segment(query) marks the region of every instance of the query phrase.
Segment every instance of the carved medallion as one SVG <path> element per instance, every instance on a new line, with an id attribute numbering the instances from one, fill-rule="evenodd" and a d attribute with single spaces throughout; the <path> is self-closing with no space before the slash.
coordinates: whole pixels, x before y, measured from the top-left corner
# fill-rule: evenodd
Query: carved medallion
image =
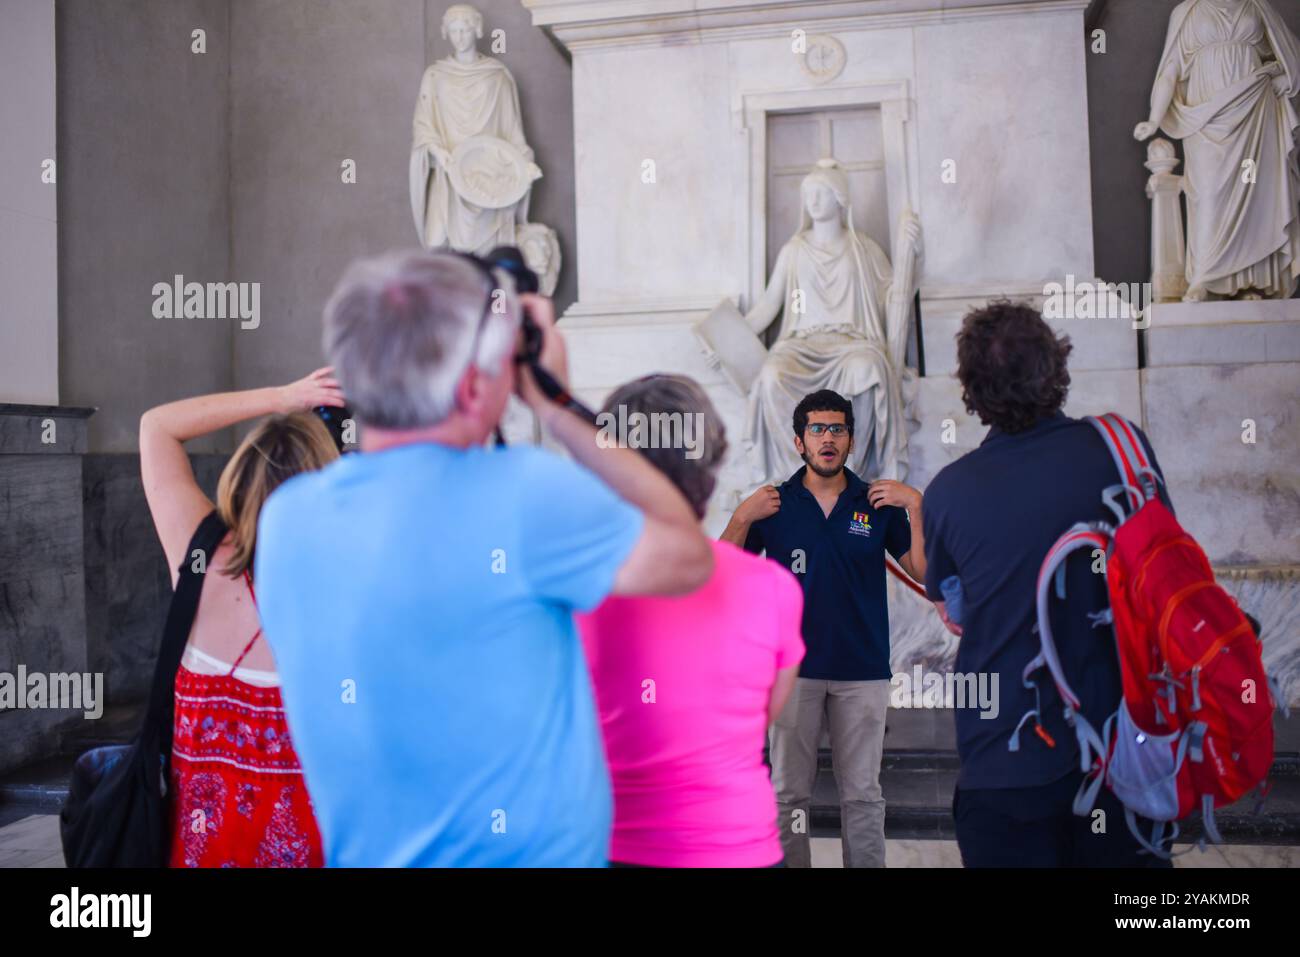
<path id="1" fill-rule="evenodd" d="M 807 38 L 805 51 L 800 57 L 800 64 L 805 73 L 816 83 L 825 83 L 837 77 L 842 71 L 846 63 L 846 51 L 841 42 L 829 35 L 814 35 Z"/>

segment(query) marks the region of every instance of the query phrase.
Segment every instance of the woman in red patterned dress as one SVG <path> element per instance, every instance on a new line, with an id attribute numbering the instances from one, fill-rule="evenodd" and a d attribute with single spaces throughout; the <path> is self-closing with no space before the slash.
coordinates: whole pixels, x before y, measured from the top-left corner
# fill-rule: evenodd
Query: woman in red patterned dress
<path id="1" fill-rule="evenodd" d="M 140 426 L 141 469 L 146 496 L 175 586 L 182 561 L 199 562 L 218 573 L 206 575 L 197 613 L 175 682 L 175 713 L 168 797 L 172 828 L 170 863 L 173 867 L 309 867 L 323 864 L 321 840 L 284 714 L 274 660 L 260 632 L 252 574 L 258 513 L 272 491 L 293 475 L 329 464 L 338 454 L 327 429 L 309 410 L 320 405 L 342 407 L 344 397 L 330 369 L 322 369 L 284 387 L 201 396 L 156 407 L 143 414 Z M 197 483 L 183 442 L 264 415 L 270 415 L 243 440 L 220 476 L 215 507 Z M 229 532 L 211 557 L 184 555 L 196 527 L 216 507 Z"/>

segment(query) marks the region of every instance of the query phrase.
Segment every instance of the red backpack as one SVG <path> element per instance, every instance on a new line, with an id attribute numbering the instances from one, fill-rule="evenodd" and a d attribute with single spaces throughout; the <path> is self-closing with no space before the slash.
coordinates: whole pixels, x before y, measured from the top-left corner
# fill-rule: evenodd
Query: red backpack
<path id="1" fill-rule="evenodd" d="M 1122 480 L 1101 494 L 1117 517 L 1115 526 L 1100 522 L 1076 524 L 1057 541 L 1043 561 L 1037 581 L 1037 612 L 1041 651 L 1023 672 L 1027 687 L 1032 673 L 1047 666 L 1065 707 L 1065 719 L 1076 732 L 1086 779 L 1073 805 L 1076 815 L 1090 814 L 1103 781 L 1124 805 L 1129 828 L 1143 848 L 1165 859 L 1178 832 L 1177 823 L 1166 838 L 1166 825 L 1200 809 L 1206 838 L 1221 844 L 1213 809 L 1232 803 L 1263 782 L 1273 764 L 1273 701 L 1263 665 L 1259 638 L 1234 599 L 1218 585 L 1205 553 L 1158 497 L 1159 475 L 1152 469 L 1134 427 L 1117 414 L 1088 419 L 1104 438 Z M 1057 598 L 1064 599 L 1066 558 L 1079 549 L 1103 553 L 1110 610 L 1092 615 L 1094 628 L 1113 623 L 1122 677 L 1123 697 L 1099 734 L 1079 711 L 1080 703 L 1063 672 L 1050 630 L 1049 605 L 1054 579 Z M 1156 822 L 1149 838 L 1138 832 L 1138 815 Z M 1018 751 L 1019 725 L 1009 747 Z"/>

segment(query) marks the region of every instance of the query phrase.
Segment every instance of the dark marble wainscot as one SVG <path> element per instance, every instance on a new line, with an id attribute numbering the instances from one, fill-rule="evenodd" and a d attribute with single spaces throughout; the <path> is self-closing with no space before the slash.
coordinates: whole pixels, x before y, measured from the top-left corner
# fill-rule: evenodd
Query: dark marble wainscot
<path id="1" fill-rule="evenodd" d="M 144 495 L 137 453 L 86 455 L 83 470 L 83 498 L 87 643 L 89 659 L 96 670 L 104 671 L 110 707 L 146 698 L 171 593 L 170 576 Z M 200 486 L 214 502 L 217 481 L 228 456 L 221 454 L 194 454 L 190 459 Z"/>
<path id="2" fill-rule="evenodd" d="M 17 677 L 20 664 L 29 673 L 78 673 L 87 672 L 83 538 L 82 469 L 88 419 L 94 409 L 0 404 L 0 672 Z M 0 711 L 0 774 L 51 752 L 67 727 L 84 719 L 81 711 L 8 707 Z"/>

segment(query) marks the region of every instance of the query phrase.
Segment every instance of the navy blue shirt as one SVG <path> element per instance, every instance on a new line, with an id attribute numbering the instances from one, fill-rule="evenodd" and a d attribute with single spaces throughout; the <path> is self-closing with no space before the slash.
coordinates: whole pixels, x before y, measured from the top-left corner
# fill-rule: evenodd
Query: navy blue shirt
<path id="1" fill-rule="evenodd" d="M 1106 445 L 1090 423 L 1057 413 L 1023 432 L 1010 435 L 994 428 L 978 448 L 942 469 L 923 494 L 928 596 L 941 601 L 940 583 L 953 574 L 960 577 L 964 598 L 956 672 L 998 675 L 997 717 L 983 718 L 975 707 L 956 710 L 956 733 L 961 766 L 958 784 L 964 789 L 1030 787 L 1052 783 L 1079 766 L 1076 736 L 1064 721 L 1062 703 L 1046 670 L 1036 675 L 1042 695 L 1041 725 L 1056 743 L 1052 748 L 1035 732 L 1032 718 L 1021 731 L 1019 752 L 1007 751 L 1011 734 L 1023 715 L 1035 705 L 1034 691 L 1022 686 L 1022 671 L 1041 649 L 1036 631 L 1036 580 L 1042 560 L 1058 537 L 1079 521 L 1116 521 L 1101 499 L 1103 489 L 1120 481 Z M 1081 700 L 1083 713 L 1098 731 L 1117 705 L 1122 694 L 1113 629 L 1093 626 L 1086 614 L 1109 607 L 1104 575 L 1094 573 L 1092 552 L 1084 548 L 1067 559 L 1066 601 L 1051 600 L 1053 633 L 1066 675 Z M 1160 470 L 1146 437 L 1138 432 L 1154 469 Z"/>
<path id="2" fill-rule="evenodd" d="M 778 487 L 781 507 L 775 514 L 752 524 L 744 548 L 753 553 L 763 551 L 794 573 L 804 589 L 803 634 L 806 651 L 799 673 L 802 678 L 844 681 L 891 679 L 885 551 L 899 559 L 911 549 L 911 530 L 906 510 L 889 505 L 875 510 L 868 500 L 868 485 L 846 468 L 847 484 L 828 517 L 803 482 L 806 466 Z"/>

